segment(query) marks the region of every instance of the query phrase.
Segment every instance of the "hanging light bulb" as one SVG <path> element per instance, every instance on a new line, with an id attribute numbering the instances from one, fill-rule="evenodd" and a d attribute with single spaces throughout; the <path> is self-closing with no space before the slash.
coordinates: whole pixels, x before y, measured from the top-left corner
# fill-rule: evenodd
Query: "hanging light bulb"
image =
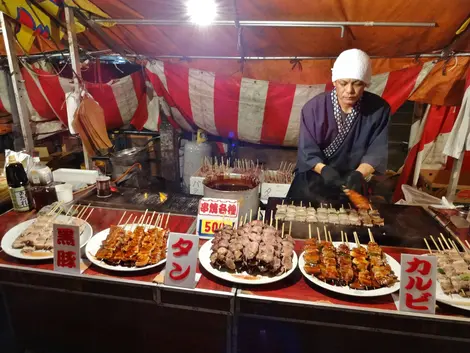
<path id="1" fill-rule="evenodd" d="M 186 6 L 187 8 L 187 12 L 191 21 L 196 24 L 201 26 L 210 25 L 215 19 L 217 15 L 217 8 L 215 0 L 187 0 Z"/>

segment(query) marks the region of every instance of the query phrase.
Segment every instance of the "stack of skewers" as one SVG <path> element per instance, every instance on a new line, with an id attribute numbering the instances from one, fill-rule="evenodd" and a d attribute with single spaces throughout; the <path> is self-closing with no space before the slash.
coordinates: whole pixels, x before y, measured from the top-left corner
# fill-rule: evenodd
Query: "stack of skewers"
<path id="1" fill-rule="evenodd" d="M 165 221 L 165 215 L 159 213 L 154 222 L 156 212 L 146 218 L 147 209 L 137 222 L 138 215 L 131 221 L 134 215 L 130 215 L 125 223 L 121 225 L 126 212 L 123 215 L 117 225 L 111 225 L 109 234 L 94 257 L 110 265 L 115 266 L 119 265 L 127 267 L 141 267 L 158 264 L 162 260 L 166 258 L 167 244 L 167 239 L 169 234 L 168 225 L 170 214 L 168 214 Z"/>
<path id="2" fill-rule="evenodd" d="M 278 170 L 267 170 L 263 172 L 263 182 L 268 183 L 287 184 L 291 184 L 293 180 L 294 175 L 293 173 L 295 166 L 294 164 L 285 162 L 281 162 Z"/>
<path id="3" fill-rule="evenodd" d="M 437 272 L 437 278 L 443 292 L 448 295 L 457 294 L 468 299 L 470 296 L 470 243 L 465 240 L 466 246 L 461 240 L 457 238 L 464 251 L 460 251 L 456 243 L 451 239 L 446 239 L 441 232 L 437 242 L 432 235 L 430 237 L 438 252 L 433 252 L 426 238 L 424 240 L 431 255 L 435 255 L 437 258 L 437 263 L 438 267 Z"/>
<path id="4" fill-rule="evenodd" d="M 354 231 L 356 246 L 351 250 L 348 238 L 346 233 L 341 232 L 341 243 L 337 248 L 333 244 L 330 231 L 329 233 L 324 226 L 325 236 L 325 240 L 321 239 L 320 231 L 317 226 L 317 238 L 312 238 L 311 225 L 309 225 L 309 238 L 305 243 L 304 251 L 303 255 L 305 263 L 304 269 L 307 274 L 315 276 L 320 280 L 332 285 L 341 286 L 348 286 L 353 289 L 366 290 L 392 286 L 398 281 L 397 277 L 386 260 L 385 255 L 380 247 L 375 241 L 371 232 L 369 230 L 370 241 L 366 249 L 360 243 L 357 235 Z"/>
<path id="5" fill-rule="evenodd" d="M 276 206 L 277 210 L 275 215 L 275 219 L 281 221 L 290 222 L 295 221 L 300 222 L 317 223 L 324 223 L 344 225 L 350 225 L 359 226 L 363 225 L 367 227 L 378 226 L 384 226 L 384 220 L 380 215 L 379 211 L 374 209 L 367 210 L 361 209 L 358 211 L 352 208 L 346 209 L 343 207 L 336 209 L 330 205 L 330 207 L 325 207 L 321 204 L 319 208 L 315 208 L 310 205 L 307 207 L 303 206 L 301 201 L 300 206 L 296 206 L 292 203 L 291 205 L 281 204 Z"/>

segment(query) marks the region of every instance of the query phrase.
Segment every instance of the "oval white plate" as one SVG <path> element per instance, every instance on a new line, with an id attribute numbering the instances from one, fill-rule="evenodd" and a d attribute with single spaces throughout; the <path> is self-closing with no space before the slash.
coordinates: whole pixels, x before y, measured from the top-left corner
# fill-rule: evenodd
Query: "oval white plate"
<path id="1" fill-rule="evenodd" d="M 95 235 L 89 240 L 85 250 L 87 258 L 94 264 L 99 267 L 109 270 L 123 272 L 132 272 L 145 270 L 156 267 L 166 262 L 166 258 L 161 260 L 157 264 L 149 265 L 141 267 L 129 267 L 118 265 L 113 266 L 108 264 L 103 261 L 97 259 L 95 256 L 97 252 L 100 248 L 102 243 L 107 237 L 109 235 L 110 227 L 100 232 Z M 138 225 L 131 224 L 126 226 L 126 230 L 131 230 Z"/>
<path id="2" fill-rule="evenodd" d="M 436 287 L 436 300 L 443 303 L 463 310 L 470 311 L 470 298 L 466 298 L 461 296 L 458 294 L 454 294 L 448 295 L 444 293 L 439 283 Z"/>
<path id="3" fill-rule="evenodd" d="M 16 258 L 29 260 L 33 260 L 38 261 L 48 259 L 53 259 L 53 251 L 47 251 L 40 250 L 32 252 L 34 255 L 30 254 L 30 255 L 21 252 L 21 249 L 14 249 L 12 246 L 13 243 L 22 232 L 27 229 L 27 227 L 33 223 L 37 219 L 30 219 L 32 220 L 25 221 L 15 226 L 8 231 L 3 237 L 1 243 L 2 248 L 7 254 Z M 80 236 L 80 240 L 81 248 L 83 248 L 87 243 L 92 236 L 93 232 L 91 225 L 86 221 L 85 227 Z M 59 215 L 54 223 L 66 223 L 69 221 L 69 217 L 64 215 Z"/>
<path id="4" fill-rule="evenodd" d="M 306 273 L 304 269 L 305 263 L 303 256 L 304 254 L 303 251 L 300 256 L 299 263 L 299 267 L 302 273 L 306 279 L 319 286 L 328 290 L 338 293 L 351 296 L 362 297 L 373 297 L 385 295 L 393 293 L 399 289 L 400 285 L 399 281 L 393 285 L 394 286 L 375 289 L 367 290 L 357 290 L 353 289 L 348 286 L 337 286 L 326 283 L 315 277 Z M 398 279 L 400 279 L 401 267 L 399 263 L 389 255 L 385 254 L 387 262 L 391 267 Z M 339 246 L 342 242 L 332 242 L 335 247 Z M 351 249 L 357 245 L 354 243 L 349 243 L 350 249 Z"/>
<path id="5" fill-rule="evenodd" d="M 217 277 L 221 279 L 235 283 L 243 284 L 258 285 L 272 283 L 280 281 L 290 275 L 295 269 L 297 265 L 298 259 L 296 254 L 294 251 L 292 263 L 293 262 L 292 269 L 280 275 L 271 277 L 269 276 L 261 276 L 263 275 L 253 276 L 246 272 L 238 273 L 231 273 L 227 271 L 223 271 L 213 268 L 210 262 L 211 249 L 212 243 L 212 239 L 202 245 L 199 251 L 199 259 L 200 263 L 208 272 Z M 247 276 L 251 277 L 253 278 L 243 278 Z"/>

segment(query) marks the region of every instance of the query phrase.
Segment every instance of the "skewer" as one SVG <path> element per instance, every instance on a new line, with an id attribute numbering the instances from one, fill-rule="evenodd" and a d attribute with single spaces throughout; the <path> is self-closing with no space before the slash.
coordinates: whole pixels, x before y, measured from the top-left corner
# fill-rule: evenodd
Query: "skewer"
<path id="1" fill-rule="evenodd" d="M 125 216 L 127 212 L 126 210 L 121 217 L 118 223 L 116 224 L 119 225 L 121 223 Z"/>
<path id="2" fill-rule="evenodd" d="M 370 204 L 369 203 L 370 210 L 373 211 L 372 205 Z"/>
<path id="3" fill-rule="evenodd" d="M 284 233 L 285 229 L 284 231 L 285 227 L 285 223 L 283 223 L 282 226 L 282 231 L 281 235 L 282 233 L 281 238 L 284 238 Z"/>
<path id="4" fill-rule="evenodd" d="M 462 248 L 466 253 L 470 253 L 470 249 L 467 249 L 467 248 L 460 238 L 457 237 L 457 240 L 462 247 Z"/>
<path id="5" fill-rule="evenodd" d="M 466 240 L 464 241 L 468 248 L 470 249 L 470 243 Z"/>
<path id="6" fill-rule="evenodd" d="M 78 218 L 80 219 L 86 212 L 91 205 L 91 203 L 90 203 L 85 207 L 83 208 L 81 212 L 77 215 L 77 219 Z"/>
<path id="7" fill-rule="evenodd" d="M 249 219 L 251 224 L 252 220 L 252 210 L 250 207 L 250 218 Z"/>
<path id="8" fill-rule="evenodd" d="M 331 232 L 329 231 L 328 230 L 329 241 L 332 242 Z"/>
<path id="9" fill-rule="evenodd" d="M 300 201 L 300 207 L 302 207 L 302 201 Z"/>
<path id="10" fill-rule="evenodd" d="M 348 246 L 349 249 L 349 242 L 347 232 L 344 232 L 344 236 L 345 236 L 346 243 Z"/>
<path id="11" fill-rule="evenodd" d="M 165 229 L 168 229 L 167 226 L 168 228 L 168 225 L 171 213 L 169 211 L 165 224 Z"/>
<path id="12" fill-rule="evenodd" d="M 270 217 L 270 222 L 269 224 L 272 228 L 273 218 L 273 212 L 271 212 Z"/>
<path id="13" fill-rule="evenodd" d="M 86 222 L 87 222 L 87 221 L 93 212 L 94 211 L 94 207 L 83 221 Z"/>
<path id="14" fill-rule="evenodd" d="M 319 228 L 317 226 L 317 236 L 319 243 L 321 241 L 321 237 Z"/>
<path id="15" fill-rule="evenodd" d="M 356 243 L 358 247 L 360 246 L 360 242 L 358 237 L 357 232 L 353 232 L 353 233 L 355 240 Z"/>
<path id="16" fill-rule="evenodd" d="M 130 215 L 129 216 L 126 222 L 122 227 L 122 228 L 124 231 L 126 226 L 127 226 L 133 215 L 132 214 Z"/>
<path id="17" fill-rule="evenodd" d="M 426 238 L 424 238 L 424 243 L 425 241 L 426 246 L 428 249 L 431 255 L 433 253 L 431 247 L 430 249 L 429 243 L 428 243 Z"/>
<path id="18" fill-rule="evenodd" d="M 446 239 L 442 233 L 440 233 L 440 235 L 442 238 L 444 242 L 449 250 L 451 249 L 451 245 L 450 247 Z"/>
<path id="19" fill-rule="evenodd" d="M 162 228 L 164 218 L 165 214 L 163 212 L 162 215 L 159 221 L 158 227 L 161 228 Z"/>
<path id="20" fill-rule="evenodd" d="M 324 228 L 325 240 L 328 241 L 328 236 L 326 226 L 324 226 Z"/>
<path id="21" fill-rule="evenodd" d="M 312 235 L 311 226 L 310 222 L 308 225 L 309 233 L 309 239 L 311 239 Z"/>
<path id="22" fill-rule="evenodd" d="M 276 218 L 275 223 L 275 227 L 277 231 L 278 228 L 278 219 Z"/>
<path id="23" fill-rule="evenodd" d="M 437 243 L 432 235 L 430 235 L 430 237 L 432 241 L 440 254 L 441 250 Z"/>
<path id="24" fill-rule="evenodd" d="M 260 220 L 261 218 L 260 207 L 258 208 L 257 219 Z"/>
<path id="25" fill-rule="evenodd" d="M 47 214 L 47 215 L 51 215 L 61 206 L 63 202 L 61 201 L 59 201 Z"/>
<path id="26" fill-rule="evenodd" d="M 369 227 L 368 229 L 369 237 L 371 242 L 375 242 L 375 240 L 371 231 Z"/>
<path id="27" fill-rule="evenodd" d="M 442 240 L 441 242 L 441 238 L 438 238 L 440 244 L 443 250 L 445 251 L 445 249 Z"/>
<path id="28" fill-rule="evenodd" d="M 137 214 L 134 218 L 133 223 L 132 221 L 133 228 L 134 226 L 133 231 L 135 231 L 136 227 L 137 229 L 138 223 L 140 223 L 140 219 L 139 218 L 139 222 L 136 223 L 138 216 Z"/>
<path id="29" fill-rule="evenodd" d="M 247 218 L 248 214 L 246 212 L 244 219 L 244 224 L 248 223 L 247 222 Z"/>
<path id="30" fill-rule="evenodd" d="M 152 226 L 154 217 L 156 213 L 156 211 L 153 211 L 153 212 L 148 224 L 149 224 L 149 228 L 150 227 Z"/>
<path id="31" fill-rule="evenodd" d="M 289 236 L 291 236 L 292 226 L 292 222 L 289 222 Z"/>
<path id="32" fill-rule="evenodd" d="M 455 242 L 454 241 L 449 239 L 449 241 L 454 249 L 460 254 L 460 252 Z"/>
<path id="33" fill-rule="evenodd" d="M 341 231 L 341 242 L 344 243 L 345 243 L 344 238 L 344 233 L 345 232 Z"/>
<path id="34" fill-rule="evenodd" d="M 156 218 L 154 225 L 154 228 L 157 228 L 158 226 L 159 220 L 160 222 L 161 214 L 159 213 Z"/>

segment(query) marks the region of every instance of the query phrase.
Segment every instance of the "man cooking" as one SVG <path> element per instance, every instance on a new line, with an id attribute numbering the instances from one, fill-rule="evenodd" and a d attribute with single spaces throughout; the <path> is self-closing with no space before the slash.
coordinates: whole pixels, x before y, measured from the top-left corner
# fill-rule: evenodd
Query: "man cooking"
<path id="1" fill-rule="evenodd" d="M 341 53 L 335 62 L 332 71 L 332 80 L 335 88 L 331 91 L 318 95 L 305 104 L 302 110 L 300 128 L 296 174 L 288 194 L 292 198 L 310 199 L 322 202 L 340 198 L 343 186 L 363 194 L 367 194 L 367 181 L 373 172 L 383 173 L 387 167 L 388 144 L 388 124 L 390 112 L 390 105 L 379 96 L 365 91 L 371 80 L 371 65 L 369 56 L 361 50 L 351 49 Z"/>

